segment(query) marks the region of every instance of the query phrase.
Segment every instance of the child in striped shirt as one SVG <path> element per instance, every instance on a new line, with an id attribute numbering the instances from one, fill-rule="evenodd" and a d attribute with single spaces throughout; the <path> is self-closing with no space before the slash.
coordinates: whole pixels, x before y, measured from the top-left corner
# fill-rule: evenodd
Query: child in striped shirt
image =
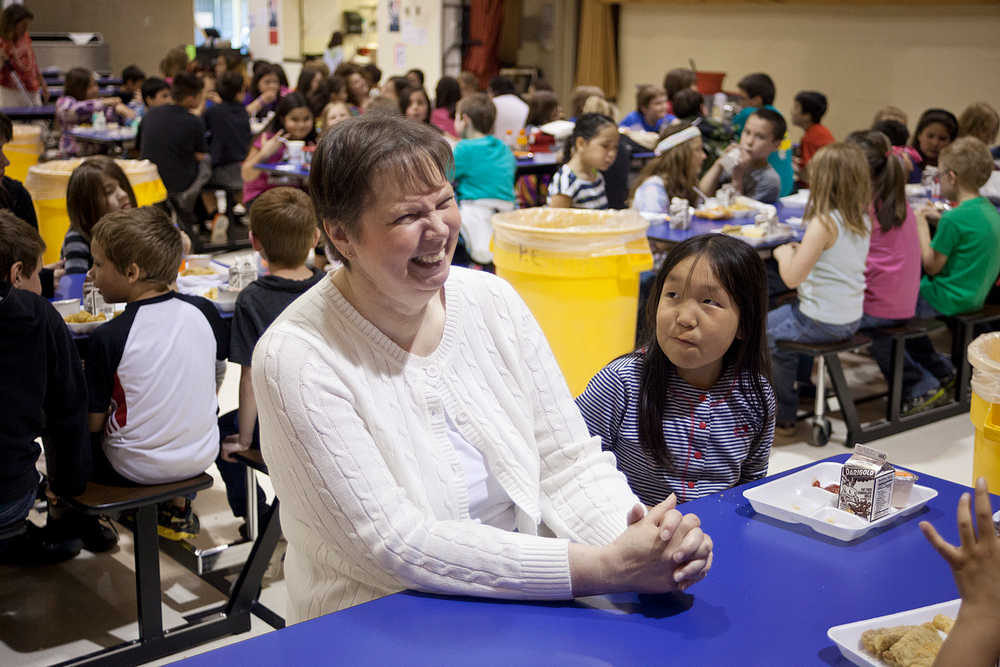
<path id="1" fill-rule="evenodd" d="M 647 338 L 642 348 L 616 359 L 596 374 L 576 401 L 593 435 L 602 437 L 602 448 L 615 454 L 618 468 L 625 474 L 632 489 L 647 506 L 654 506 L 674 493 L 680 503 L 765 477 L 774 433 L 776 403 L 768 380 L 769 366 L 766 339 L 766 276 L 763 263 L 751 246 L 724 234 L 705 234 L 680 243 L 670 251 L 656 277 L 654 292 L 660 298 L 648 300 L 646 314 Z"/>
<path id="2" fill-rule="evenodd" d="M 596 113 L 584 113 L 577 118 L 574 129 L 567 142 L 568 159 L 557 171 L 549 185 L 547 206 L 557 208 L 607 209 L 608 204 L 602 172 L 607 170 L 616 159 L 619 139 L 618 130 L 613 120 L 605 115 Z"/>

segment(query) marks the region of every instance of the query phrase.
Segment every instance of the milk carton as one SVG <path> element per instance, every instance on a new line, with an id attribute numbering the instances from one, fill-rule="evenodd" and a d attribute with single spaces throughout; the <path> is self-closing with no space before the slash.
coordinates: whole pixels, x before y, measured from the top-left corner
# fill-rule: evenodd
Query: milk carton
<path id="1" fill-rule="evenodd" d="M 873 448 L 856 444 L 854 454 L 843 464 L 838 502 L 838 508 L 852 513 L 869 521 L 875 521 L 887 515 L 892 510 L 892 495 L 894 480 L 894 470 L 887 460 L 886 454 Z"/>

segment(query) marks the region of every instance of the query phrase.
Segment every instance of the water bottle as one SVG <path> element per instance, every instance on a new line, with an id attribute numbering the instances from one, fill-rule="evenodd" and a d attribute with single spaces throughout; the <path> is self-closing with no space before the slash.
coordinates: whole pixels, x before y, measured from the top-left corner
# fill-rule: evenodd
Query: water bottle
<path id="1" fill-rule="evenodd" d="M 106 130 L 106 118 L 102 109 L 94 112 L 92 116 L 92 125 L 93 129 L 98 130 Z"/>
<path id="2" fill-rule="evenodd" d="M 670 229 L 687 230 L 690 224 L 690 209 L 688 199 L 675 197 L 671 199 L 669 207 L 670 225 Z"/>

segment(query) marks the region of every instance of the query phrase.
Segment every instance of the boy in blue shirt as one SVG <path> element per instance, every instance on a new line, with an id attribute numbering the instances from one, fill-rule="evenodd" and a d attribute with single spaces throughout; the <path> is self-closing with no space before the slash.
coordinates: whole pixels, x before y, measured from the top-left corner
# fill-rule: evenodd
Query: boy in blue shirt
<path id="1" fill-rule="evenodd" d="M 453 181 L 462 219 L 460 234 L 468 254 L 473 261 L 484 266 L 493 263 L 489 245 L 492 233 L 491 218 L 496 212 L 513 210 L 515 206 L 514 180 L 516 163 L 513 153 L 497 138 L 491 134 L 496 116 L 496 108 L 487 94 L 477 93 L 461 99 L 456 108 L 455 128 L 461 139 L 454 148 L 455 169 Z"/>
<path id="2" fill-rule="evenodd" d="M 731 119 L 736 136 L 740 136 L 747 119 L 758 109 L 762 107 L 781 114 L 773 104 L 776 94 L 775 85 L 770 76 L 764 73 L 754 73 L 743 77 L 738 84 L 738 89 L 747 101 L 747 106 Z M 768 162 L 778 174 L 781 180 L 781 197 L 794 193 L 794 169 L 792 159 L 791 142 L 786 134 L 779 138 L 779 146 L 769 155 Z"/>

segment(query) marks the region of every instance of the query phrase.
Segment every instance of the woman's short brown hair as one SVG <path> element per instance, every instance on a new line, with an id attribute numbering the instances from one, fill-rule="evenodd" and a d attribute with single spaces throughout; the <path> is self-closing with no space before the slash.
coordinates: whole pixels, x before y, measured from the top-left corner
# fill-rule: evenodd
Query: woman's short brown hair
<path id="1" fill-rule="evenodd" d="M 270 266 L 290 269 L 302 266 L 306 261 L 309 251 L 314 245 L 314 234 L 318 226 L 314 209 L 308 195 L 298 188 L 278 187 L 266 191 L 255 199 L 249 211 L 251 231 L 262 247 Z"/>
<path id="2" fill-rule="evenodd" d="M 119 210 L 105 215 L 93 229 L 93 242 L 100 245 L 107 259 L 120 273 L 125 274 L 129 266 L 134 262 L 139 268 L 142 280 L 158 283 L 164 287 L 168 286 L 176 280 L 183 253 L 181 234 L 162 210 L 151 205 L 139 208 Z"/>
<path id="3" fill-rule="evenodd" d="M 17 24 L 26 19 L 30 21 L 34 19 L 34 14 L 21 3 L 16 3 L 6 7 L 0 15 L 0 38 L 8 41 L 12 41 Z"/>
<path id="4" fill-rule="evenodd" d="M 958 137 L 972 136 L 977 138 L 988 146 L 994 143 L 1000 130 L 1000 116 L 995 108 L 986 102 L 978 102 L 970 105 L 962 112 L 958 120 L 959 129 Z"/>
<path id="5" fill-rule="evenodd" d="M 71 226 L 89 239 L 93 228 L 107 211 L 107 197 L 104 192 L 103 177 L 109 177 L 117 181 L 128 196 L 132 206 L 137 206 L 136 196 L 126 175 L 119 165 L 112 159 L 106 156 L 95 156 L 87 159 L 75 168 L 71 174 L 67 186 L 67 209 Z"/>
<path id="6" fill-rule="evenodd" d="M 672 99 L 674 94 L 683 89 L 689 88 L 695 84 L 696 80 L 696 74 L 692 69 L 684 68 L 676 68 L 667 72 L 664 78 L 663 87 L 667 94 L 669 99 Z"/>
<path id="7" fill-rule="evenodd" d="M 338 259 L 349 266 L 330 241 L 325 225 L 337 226 L 350 238 L 357 239 L 360 234 L 360 220 L 362 209 L 369 205 L 375 196 L 376 179 L 394 184 L 394 189 L 405 191 L 425 191 L 447 181 L 453 167 L 452 151 L 440 133 L 432 126 L 385 114 L 364 115 L 341 121 L 322 137 L 312 160 L 309 187 L 316 213 L 329 248 Z"/>

